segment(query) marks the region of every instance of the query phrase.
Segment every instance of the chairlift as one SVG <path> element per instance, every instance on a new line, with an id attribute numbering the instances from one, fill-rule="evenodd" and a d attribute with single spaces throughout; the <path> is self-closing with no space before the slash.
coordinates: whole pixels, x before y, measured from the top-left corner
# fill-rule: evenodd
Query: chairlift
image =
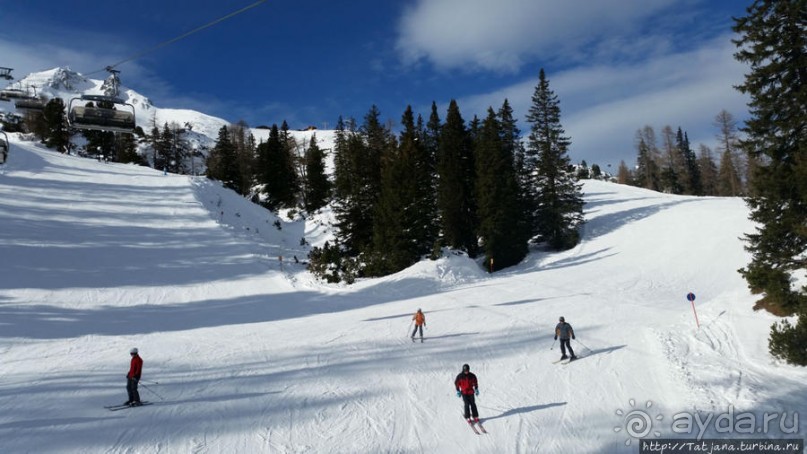
<path id="1" fill-rule="evenodd" d="M 2 134 L 2 137 L 0 137 L 0 164 L 4 164 L 7 159 L 9 148 L 9 140 L 7 135 L 4 131 L 0 131 L 0 134 Z"/>
<path id="2" fill-rule="evenodd" d="M 8 80 L 12 80 L 13 78 L 10 73 L 14 69 L 5 67 L 0 67 L 0 78 L 2 78 Z"/>
<path id="3" fill-rule="evenodd" d="M 106 131 L 128 133 L 133 133 L 136 127 L 135 116 L 135 109 L 133 105 L 125 102 L 119 98 L 101 95 L 83 95 L 70 100 L 68 106 L 68 124 L 72 127 L 78 129 Z M 73 105 L 83 102 L 85 105 Z M 105 107 L 111 103 L 112 107 Z"/>
<path id="4" fill-rule="evenodd" d="M 27 91 L 20 88 L 7 88 L 0 90 L 0 96 L 8 100 L 11 99 L 18 99 L 23 98 L 30 97 Z"/>
<path id="5" fill-rule="evenodd" d="M 37 97 L 28 96 L 23 98 L 18 98 L 15 102 L 15 108 L 19 110 L 32 111 L 43 111 L 45 106 L 45 102 L 41 99 Z"/>
<path id="6" fill-rule="evenodd" d="M 10 88 L 8 87 L 0 91 L 0 100 L 6 101 L 15 100 L 15 106 L 17 109 L 29 111 L 43 111 L 45 104 L 44 100 L 36 95 L 36 86 L 31 86 L 34 90 L 34 95 L 29 94 L 28 88 L 24 89 L 20 88 Z"/>

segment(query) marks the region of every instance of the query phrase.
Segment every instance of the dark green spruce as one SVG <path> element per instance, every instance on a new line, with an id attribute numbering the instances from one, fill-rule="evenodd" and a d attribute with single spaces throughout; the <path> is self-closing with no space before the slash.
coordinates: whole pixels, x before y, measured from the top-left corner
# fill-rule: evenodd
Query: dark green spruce
<path id="1" fill-rule="evenodd" d="M 438 193 L 437 197 L 441 223 L 443 242 L 446 246 L 467 252 L 471 257 L 475 257 L 478 251 L 475 189 L 476 169 L 471 139 L 455 99 L 450 101 L 445 122 L 442 128 L 440 136 L 437 161 L 438 183 Z"/>
<path id="2" fill-rule="evenodd" d="M 487 270 L 494 271 L 517 264 L 525 257 L 528 251 L 528 237 L 525 233 L 526 229 L 517 228 L 524 214 L 520 189 L 514 163 L 514 156 L 509 136 L 507 136 L 493 109 L 489 109 L 487 117 L 483 122 L 475 146 L 476 168 L 477 181 L 476 185 L 479 225 L 479 232 L 485 256 L 485 263 Z"/>
<path id="3" fill-rule="evenodd" d="M 534 231 L 539 241 L 544 242 L 553 250 L 564 250 L 575 246 L 580 240 L 579 229 L 583 222 L 583 201 L 581 189 L 571 169 L 568 154 L 570 141 L 560 123 L 560 107 L 557 95 L 550 89 L 548 80 L 542 68 L 539 74 L 539 81 L 532 97 L 532 104 L 526 119 L 531 126 L 527 150 L 528 159 L 535 161 L 535 169 L 531 192 L 537 204 L 533 219 L 535 219 Z"/>
<path id="4" fill-rule="evenodd" d="M 746 248 L 752 255 L 751 262 L 740 271 L 747 281 L 751 290 L 764 295 L 758 305 L 783 315 L 800 314 L 795 326 L 785 321 L 772 326 L 769 347 L 772 354 L 794 364 L 807 365 L 807 287 L 796 288 L 793 278 L 807 270 L 807 149 L 807 28 L 807 0 L 757 0 L 748 8 L 746 16 L 736 19 L 733 29 L 739 36 L 734 42 L 739 50 L 734 54 L 737 60 L 750 66 L 743 83 L 736 88 L 750 97 L 750 116 L 744 129 L 746 137 L 741 144 L 756 163 L 749 196 L 746 200 L 751 210 L 751 218 L 757 225 L 756 231 L 745 236 Z"/>

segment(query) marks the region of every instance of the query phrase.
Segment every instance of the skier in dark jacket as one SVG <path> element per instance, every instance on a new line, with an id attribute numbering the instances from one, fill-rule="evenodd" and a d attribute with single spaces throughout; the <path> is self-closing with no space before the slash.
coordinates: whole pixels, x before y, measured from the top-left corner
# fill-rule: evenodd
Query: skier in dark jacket
<path id="1" fill-rule="evenodd" d="M 455 378 L 455 388 L 457 392 L 457 396 L 462 398 L 464 403 L 464 418 L 470 423 L 479 423 L 478 411 L 475 402 L 475 395 L 479 395 L 477 377 L 471 372 L 468 364 L 462 365 L 462 372 Z"/>
<path id="2" fill-rule="evenodd" d="M 570 360 L 574 360 L 577 359 L 571 346 L 570 339 L 575 339 L 575 335 L 572 326 L 568 323 L 565 322 L 565 318 L 561 315 L 559 322 L 556 326 L 554 339 L 557 340 L 560 336 L 560 344 L 562 355 L 561 360 L 564 360 L 568 358 L 566 354 L 566 348 L 568 348 L 570 355 Z"/>
<path id="3" fill-rule="evenodd" d="M 129 399 L 123 405 L 137 406 L 141 405 L 139 393 L 137 390 L 142 371 L 143 362 L 142 358 L 138 355 L 138 349 L 133 347 L 130 351 L 131 359 L 129 372 L 127 374 L 127 390 Z"/>

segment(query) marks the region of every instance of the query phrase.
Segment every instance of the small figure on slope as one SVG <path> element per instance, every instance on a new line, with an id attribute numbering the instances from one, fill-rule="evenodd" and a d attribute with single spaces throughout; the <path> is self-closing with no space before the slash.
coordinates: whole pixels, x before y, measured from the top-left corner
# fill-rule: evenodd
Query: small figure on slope
<path id="1" fill-rule="evenodd" d="M 570 355 L 570 360 L 574 360 L 577 359 L 571 346 L 570 339 L 575 339 L 575 335 L 572 326 L 568 323 L 565 322 L 565 318 L 561 315 L 559 322 L 556 326 L 554 339 L 557 340 L 560 336 L 560 344 L 562 355 L 561 360 L 564 360 L 568 358 L 566 354 L 566 348 L 568 348 Z"/>
<path id="2" fill-rule="evenodd" d="M 415 336 L 419 329 L 421 342 L 423 342 L 423 328 L 426 324 L 425 320 L 425 316 L 420 308 L 419 308 L 412 318 L 414 320 L 415 326 L 411 336 L 412 341 L 414 342 Z"/>
<path id="3" fill-rule="evenodd" d="M 142 358 L 138 355 L 138 349 L 133 347 L 130 351 L 131 359 L 130 368 L 127 374 L 127 390 L 129 399 L 123 405 L 137 406 L 141 405 L 138 389 L 138 383 L 140 379 L 142 371 L 143 362 Z"/>
<path id="4" fill-rule="evenodd" d="M 455 387 L 458 397 L 463 398 L 464 408 L 464 416 L 469 424 L 478 423 L 479 419 L 478 411 L 475 402 L 475 395 L 479 395 L 477 376 L 470 372 L 470 368 L 468 364 L 462 365 L 462 372 L 455 378 Z"/>

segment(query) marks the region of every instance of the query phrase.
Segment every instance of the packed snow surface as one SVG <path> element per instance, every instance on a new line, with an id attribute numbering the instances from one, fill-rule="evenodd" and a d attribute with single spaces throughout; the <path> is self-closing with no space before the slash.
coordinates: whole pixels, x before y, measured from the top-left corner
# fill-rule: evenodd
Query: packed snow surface
<path id="1" fill-rule="evenodd" d="M 736 270 L 749 262 L 740 237 L 754 229 L 742 199 L 674 196 L 597 181 L 585 181 L 586 223 L 579 246 L 559 254 L 536 250 L 520 265 L 489 275 L 478 262 L 450 252 L 437 261 L 423 261 L 400 273 L 347 286 L 318 282 L 304 268 L 308 248 L 329 238 L 328 212 L 307 221 L 269 213 L 204 178 L 172 175 L 131 165 L 101 163 L 50 151 L 11 135 L 10 157 L 0 176 L 0 453 L 405 453 L 638 452 L 638 443 L 626 415 L 639 410 L 650 416 L 647 438 L 733 437 L 805 438 L 807 423 L 794 421 L 794 413 L 807 408 L 807 370 L 776 362 L 767 351 L 767 334 L 776 317 L 751 311 L 755 299 Z M 671 431 L 673 414 L 717 416 L 729 412 L 754 414 L 777 413 L 784 416 L 752 435 L 720 432 L 714 424 L 688 435 Z M 463 420 L 452 381 L 466 362 L 480 381 L 479 410 L 488 435 L 475 435 Z M 130 348 L 137 346 L 145 362 L 140 394 L 155 405 L 112 412 L 102 407 L 126 401 L 125 382 Z M 581 359 L 568 365 L 553 364 L 561 355 L 552 337 L 559 315 L 571 323 L 578 338 L 571 344 Z M 427 316 L 426 342 L 410 341 L 411 317 L 421 307 Z M 697 325 L 687 292 L 696 294 Z"/>

